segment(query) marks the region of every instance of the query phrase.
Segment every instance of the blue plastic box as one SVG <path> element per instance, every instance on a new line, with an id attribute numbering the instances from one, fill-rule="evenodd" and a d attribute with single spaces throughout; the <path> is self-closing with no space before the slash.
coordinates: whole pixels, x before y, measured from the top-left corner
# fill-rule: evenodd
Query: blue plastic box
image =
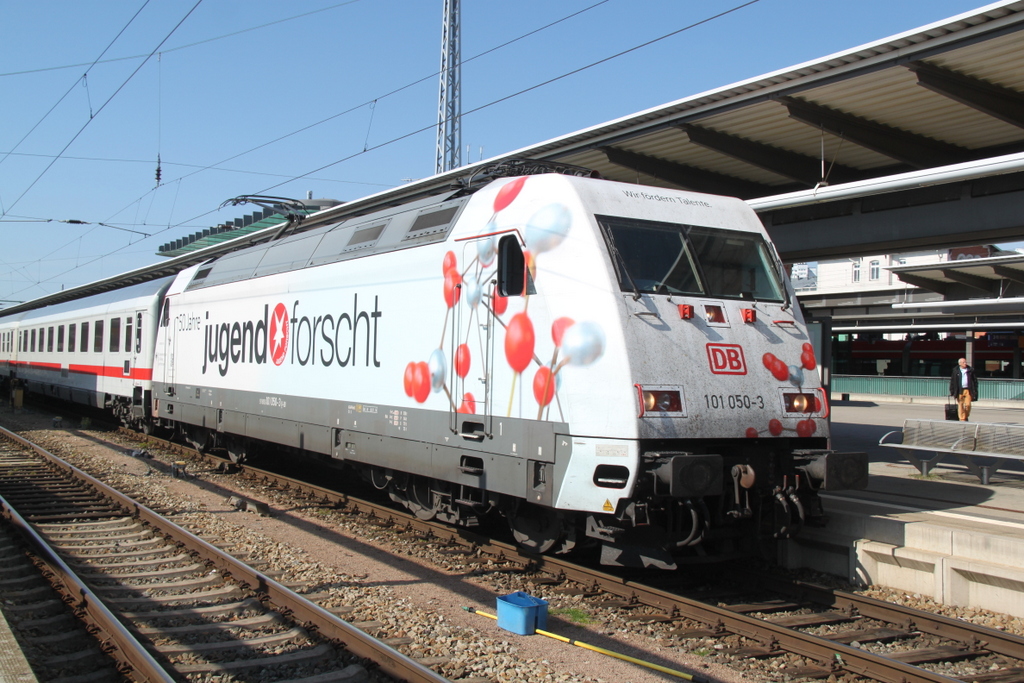
<path id="1" fill-rule="evenodd" d="M 497 597 L 497 619 L 499 627 L 520 635 L 533 635 L 537 629 L 546 629 L 548 602 L 520 591 L 504 596 Z"/>

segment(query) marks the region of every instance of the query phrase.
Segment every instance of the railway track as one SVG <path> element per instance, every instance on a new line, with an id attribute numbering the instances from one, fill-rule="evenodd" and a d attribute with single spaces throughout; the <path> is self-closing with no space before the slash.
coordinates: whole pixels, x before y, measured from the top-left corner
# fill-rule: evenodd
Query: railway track
<path id="1" fill-rule="evenodd" d="M 961 680 L 983 683 L 1016 683 L 1024 680 L 1024 638 L 1019 636 L 926 612 L 816 585 L 777 578 L 732 577 L 731 584 L 744 590 L 720 590 L 710 597 L 689 597 L 670 588 L 660 588 L 551 556 L 536 556 L 474 532 L 422 519 L 382 505 L 268 471 L 233 463 L 174 444 L 161 444 L 182 454 L 203 458 L 223 468 L 238 468 L 242 475 L 284 494 L 366 515 L 374 525 L 390 527 L 404 534 L 417 534 L 446 545 L 446 556 L 472 559 L 484 556 L 548 576 L 535 582 L 546 590 L 586 595 L 596 607 L 625 609 L 631 621 L 660 624 L 677 638 L 713 638 L 738 642 L 718 650 L 728 655 L 768 659 L 794 655 L 802 659 L 802 665 L 786 669 L 792 679 L 821 679 L 846 675 L 891 683 L 937 683 Z M 964 660 L 976 663 L 975 671 L 961 678 L 949 675 L 949 663 Z"/>
<path id="2" fill-rule="evenodd" d="M 233 675 L 244 681 L 255 671 L 260 681 L 316 682 L 330 680 L 370 680 L 362 665 L 401 681 L 438 683 L 447 679 L 348 623 L 264 574 L 241 562 L 15 434 L 0 429 L 0 506 L 6 523 L 20 532 L 43 563 L 51 584 L 99 641 L 97 647 L 116 661 L 114 667 L 130 679 L 151 681 L 206 680 L 211 676 Z"/>

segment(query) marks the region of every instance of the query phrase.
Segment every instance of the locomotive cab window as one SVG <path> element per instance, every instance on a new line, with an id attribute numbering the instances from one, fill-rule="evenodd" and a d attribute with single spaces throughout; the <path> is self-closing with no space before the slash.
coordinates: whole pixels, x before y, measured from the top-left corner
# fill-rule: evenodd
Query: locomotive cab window
<path id="1" fill-rule="evenodd" d="M 710 297 L 781 302 L 783 289 L 768 245 L 760 234 L 715 228 L 604 216 L 596 216 L 608 247 L 621 290 L 627 292 L 665 294 L 687 294 Z"/>
<path id="2" fill-rule="evenodd" d="M 537 294 L 530 271 L 526 266 L 525 256 L 516 235 L 504 235 L 499 241 L 498 248 L 497 279 L 498 293 L 501 296 L 521 296 L 525 293 L 530 295 Z"/>

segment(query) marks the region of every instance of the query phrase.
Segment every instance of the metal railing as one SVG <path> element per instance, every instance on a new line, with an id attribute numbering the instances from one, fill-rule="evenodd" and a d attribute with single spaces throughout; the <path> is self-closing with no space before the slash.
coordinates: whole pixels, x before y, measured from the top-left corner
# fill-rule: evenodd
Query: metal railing
<path id="1" fill-rule="evenodd" d="M 949 394 L 949 377 L 860 376 L 852 375 L 832 375 L 831 390 L 833 394 L 851 393 L 862 394 L 943 397 Z M 1024 400 L 1024 380 L 979 378 L 979 400 Z"/>

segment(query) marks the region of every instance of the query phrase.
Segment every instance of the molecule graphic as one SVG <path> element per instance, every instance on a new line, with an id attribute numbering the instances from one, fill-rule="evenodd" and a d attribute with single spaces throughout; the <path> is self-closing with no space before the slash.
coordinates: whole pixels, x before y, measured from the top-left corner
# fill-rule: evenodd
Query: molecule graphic
<path id="1" fill-rule="evenodd" d="M 554 404 L 562 420 L 558 396 L 562 378 L 560 371 L 567 365 L 588 366 L 604 355 L 605 334 L 597 322 L 579 321 L 567 316 L 555 317 L 550 327 L 552 350 L 545 361 L 538 354 L 546 342 L 538 339 L 534 316 L 529 313 L 530 295 L 515 299 L 522 302 L 522 311 L 509 312 L 509 299 L 498 294 L 493 284 L 499 234 L 515 229 L 526 241 L 524 255 L 531 279 L 538 279 L 537 257 L 561 245 L 572 226 L 572 211 L 562 203 L 550 203 L 532 212 L 525 221 L 516 221 L 518 214 L 512 206 L 526 183 L 528 177 L 519 177 L 501 186 L 493 201 L 493 214 L 480 231 L 466 263 L 460 269 L 455 251 L 448 251 L 442 260 L 443 294 L 446 310 L 440 342 L 430 353 L 427 360 L 409 362 L 404 370 L 403 382 L 405 393 L 420 403 L 425 403 L 433 393 L 444 393 L 451 407 L 460 413 L 474 414 L 484 409 L 483 402 L 466 390 L 459 398 L 448 384 L 449 358 L 457 378 L 465 381 L 477 359 L 487 358 L 486 343 L 479 333 L 481 316 L 491 317 L 504 332 L 503 348 L 505 361 L 512 376 L 507 415 L 511 415 L 516 402 L 517 386 L 522 375 L 521 396 L 532 373 L 532 394 L 537 406 L 537 419 L 544 419 Z M 453 333 L 459 335 L 453 353 L 445 351 L 451 316 L 467 319 Z M 502 212 L 510 213 L 498 228 L 496 220 Z M 497 363 L 490 369 L 492 376 L 498 372 Z"/>
<path id="2" fill-rule="evenodd" d="M 779 382 L 786 381 L 798 388 L 802 387 L 804 382 L 804 370 L 815 370 L 817 366 L 813 346 L 809 343 L 803 343 L 800 365 L 788 365 L 783 361 L 770 352 L 763 354 L 762 361 L 764 366 Z M 813 419 L 806 419 L 796 422 L 795 432 L 800 437 L 810 437 L 816 432 L 817 426 Z M 779 436 L 787 429 L 779 419 L 774 418 L 768 421 L 768 432 L 773 436 Z M 746 431 L 747 438 L 757 438 L 761 433 L 754 427 L 749 427 Z M 814 402 L 814 413 L 821 412 L 821 400 L 815 395 Z"/>

